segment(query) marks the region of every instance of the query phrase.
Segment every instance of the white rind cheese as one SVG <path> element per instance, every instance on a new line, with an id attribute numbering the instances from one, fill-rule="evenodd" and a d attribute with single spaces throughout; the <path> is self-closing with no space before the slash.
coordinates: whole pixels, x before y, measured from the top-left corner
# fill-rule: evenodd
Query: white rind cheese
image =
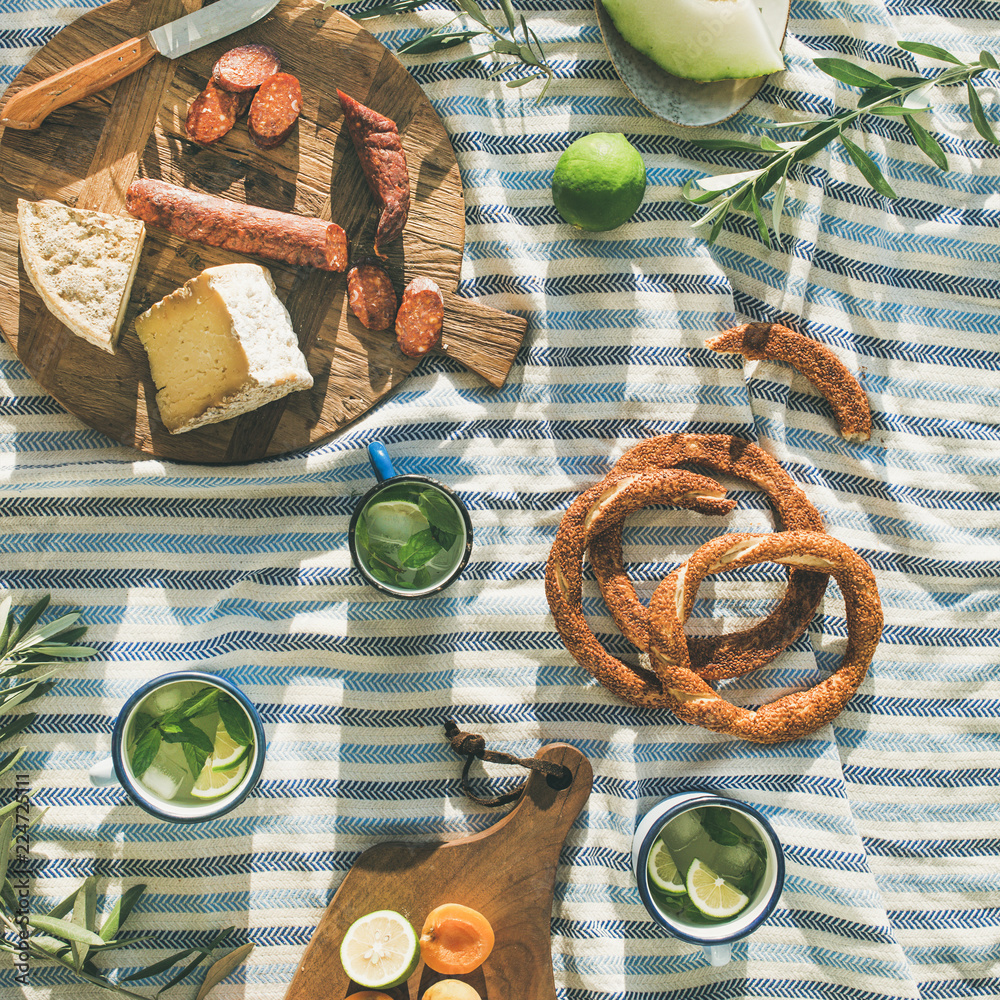
<path id="1" fill-rule="evenodd" d="M 28 276 L 48 310 L 77 336 L 110 353 L 115 352 L 145 236 L 144 223 L 131 217 L 73 208 L 51 200 L 35 202 L 18 199 L 18 226 L 22 260 Z"/>
<path id="2" fill-rule="evenodd" d="M 286 309 L 276 295 L 273 280 L 267 269 L 253 263 L 236 263 L 209 268 L 136 318 L 135 329 L 148 355 L 152 377 L 157 389 L 156 400 L 162 422 L 173 435 L 239 416 L 298 390 L 312 388 L 313 382 Z"/>

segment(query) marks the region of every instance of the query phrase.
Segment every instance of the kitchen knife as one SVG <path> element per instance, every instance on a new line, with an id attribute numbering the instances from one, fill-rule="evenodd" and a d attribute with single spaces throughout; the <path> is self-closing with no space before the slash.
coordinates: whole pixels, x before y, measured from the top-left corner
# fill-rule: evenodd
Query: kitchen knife
<path id="1" fill-rule="evenodd" d="M 0 115 L 0 125 L 26 130 L 38 128 L 46 116 L 57 109 L 105 89 L 145 65 L 159 54 L 169 59 L 175 59 L 255 23 L 276 7 L 279 0 L 219 0 L 201 9 L 148 32 L 144 36 L 131 39 L 19 91 L 6 102 Z"/>

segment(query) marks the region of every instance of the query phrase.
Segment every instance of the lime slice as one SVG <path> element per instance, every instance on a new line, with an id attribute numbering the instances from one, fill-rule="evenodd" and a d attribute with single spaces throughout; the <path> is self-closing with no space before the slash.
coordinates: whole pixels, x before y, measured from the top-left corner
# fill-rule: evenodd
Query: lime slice
<path id="1" fill-rule="evenodd" d="M 344 969 L 354 983 L 370 989 L 390 988 L 406 981 L 416 968 L 420 957 L 419 942 L 414 928 L 406 918 L 393 910 L 380 910 L 368 914 L 355 921 L 348 929 L 341 944 L 340 955 Z"/>
<path id="2" fill-rule="evenodd" d="M 686 887 L 671 854 L 662 840 L 656 840 L 648 856 L 647 863 L 647 871 L 650 882 L 658 889 L 666 894 L 679 896 L 686 894 Z"/>
<path id="3" fill-rule="evenodd" d="M 407 501 L 398 500 L 373 503 L 365 511 L 370 541 L 394 544 L 403 544 L 413 535 L 430 527 L 429 522 L 417 504 Z"/>
<path id="4" fill-rule="evenodd" d="M 688 895 L 695 906 L 703 915 L 715 918 L 726 918 L 738 914 L 747 906 L 749 899 L 735 887 L 716 874 L 697 858 L 688 871 L 686 883 Z"/>
<path id="5" fill-rule="evenodd" d="M 247 772 L 248 762 L 246 758 L 234 768 L 229 770 L 219 771 L 213 769 L 212 764 L 213 758 L 209 757 L 191 789 L 191 795 L 195 798 L 206 800 L 212 800 L 223 796 L 232 791 L 239 786 Z"/>
<path id="6" fill-rule="evenodd" d="M 220 720 L 214 738 L 214 745 L 211 763 L 212 771 L 226 771 L 234 768 L 248 757 L 250 749 L 249 745 L 240 744 L 232 738 Z"/>

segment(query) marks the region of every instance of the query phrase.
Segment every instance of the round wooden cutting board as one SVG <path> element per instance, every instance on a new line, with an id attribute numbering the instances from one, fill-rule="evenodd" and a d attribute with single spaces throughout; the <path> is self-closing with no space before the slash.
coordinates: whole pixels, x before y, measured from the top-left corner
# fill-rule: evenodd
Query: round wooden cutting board
<path id="1" fill-rule="evenodd" d="M 418 85 L 393 54 L 350 19 L 311 0 L 285 0 L 257 24 L 172 62 L 160 56 L 114 87 L 51 114 L 36 131 L 2 130 L 0 141 L 0 329 L 22 362 L 47 391 L 82 421 L 121 442 L 158 457 L 212 463 L 244 462 L 305 448 L 337 432 L 399 386 L 418 362 L 399 352 L 393 331 L 366 331 L 347 306 L 345 276 L 254 258 L 271 272 L 314 376 L 315 385 L 236 419 L 171 436 L 160 422 L 146 356 L 134 330 L 134 316 L 209 266 L 247 259 L 231 252 L 188 242 L 149 225 L 117 353 L 112 356 L 75 336 L 46 311 L 19 259 L 16 200 L 50 198 L 78 207 L 125 215 L 125 191 L 136 177 L 151 177 L 237 201 L 334 221 L 346 230 L 355 261 L 369 254 L 379 213 L 344 125 L 336 88 L 397 122 L 407 156 L 411 186 L 411 212 L 402 240 L 389 244 L 387 267 L 399 292 L 416 275 L 432 276 L 445 294 L 446 312 L 442 351 L 501 386 L 525 331 L 525 320 L 455 296 L 464 246 L 464 199 L 458 167 L 445 127 Z M 303 87 L 303 111 L 289 141 L 273 150 L 260 150 L 250 141 L 244 118 L 219 143 L 203 148 L 186 138 L 183 127 L 189 104 L 203 88 L 220 53 L 249 41 L 271 45 Z M 54 73 L 199 7 L 197 0 L 114 1 L 81 16 L 44 47 L 10 86 L 6 97 Z"/>

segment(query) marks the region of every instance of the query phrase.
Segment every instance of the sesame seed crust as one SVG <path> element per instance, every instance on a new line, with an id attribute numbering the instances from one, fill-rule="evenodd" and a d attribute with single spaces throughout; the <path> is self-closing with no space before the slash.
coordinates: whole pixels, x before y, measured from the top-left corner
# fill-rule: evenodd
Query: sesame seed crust
<path id="1" fill-rule="evenodd" d="M 871 438 L 872 420 L 868 400 L 858 381 L 830 349 L 821 343 L 779 324 L 749 323 L 729 329 L 720 335 L 706 340 L 706 347 L 721 353 L 738 353 L 751 360 L 776 360 L 789 364 L 804 375 L 832 406 L 841 434 L 851 441 L 867 441 Z"/>

